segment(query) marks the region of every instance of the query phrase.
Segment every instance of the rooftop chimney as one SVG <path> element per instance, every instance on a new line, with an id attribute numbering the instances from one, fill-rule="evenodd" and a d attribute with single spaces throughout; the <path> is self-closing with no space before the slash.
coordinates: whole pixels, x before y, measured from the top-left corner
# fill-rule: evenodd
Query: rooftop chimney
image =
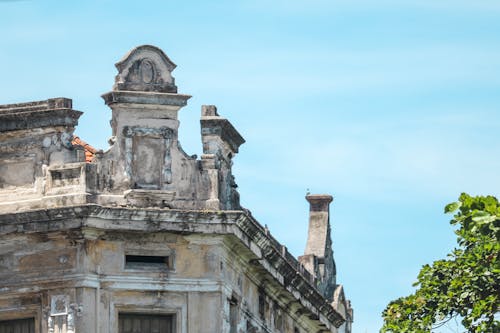
<path id="1" fill-rule="evenodd" d="M 307 243 L 304 254 L 299 260 L 309 272 L 317 277 L 319 282 L 318 288 L 327 299 L 332 300 L 336 284 L 336 270 L 333 256 L 329 217 L 329 206 L 333 199 L 332 195 L 307 195 L 306 198 L 310 205 L 309 226 Z"/>

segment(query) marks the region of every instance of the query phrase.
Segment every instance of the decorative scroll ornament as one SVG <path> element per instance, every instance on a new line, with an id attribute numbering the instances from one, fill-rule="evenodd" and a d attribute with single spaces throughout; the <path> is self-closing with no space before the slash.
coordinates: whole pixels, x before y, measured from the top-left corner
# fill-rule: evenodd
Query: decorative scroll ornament
<path id="1" fill-rule="evenodd" d="M 154 46 L 148 45 L 144 45 L 133 49 L 120 61 L 116 65 L 119 72 L 115 79 L 115 83 L 114 90 L 129 91 L 161 92 L 166 93 L 177 93 L 177 89 L 174 78 L 172 77 L 171 73 L 176 66 L 166 55 L 162 50 Z"/>
<path id="2" fill-rule="evenodd" d="M 69 296 L 65 295 L 55 295 L 51 296 L 50 305 L 46 310 L 47 320 L 47 331 L 50 333 L 75 333 L 75 316 L 80 316 L 82 312 L 82 306 L 77 304 L 69 304 Z M 64 330 L 64 326 L 66 329 Z"/>
<path id="3" fill-rule="evenodd" d="M 50 315 L 52 316 L 67 315 L 69 307 L 69 303 L 68 296 L 64 295 L 56 295 L 51 297 L 51 302 Z"/>

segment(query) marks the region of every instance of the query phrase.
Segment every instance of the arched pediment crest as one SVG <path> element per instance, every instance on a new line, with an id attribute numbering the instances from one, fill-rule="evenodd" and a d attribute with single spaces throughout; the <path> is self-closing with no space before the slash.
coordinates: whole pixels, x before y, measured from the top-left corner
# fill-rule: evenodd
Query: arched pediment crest
<path id="1" fill-rule="evenodd" d="M 143 45 L 135 48 L 130 51 L 115 65 L 119 72 L 115 79 L 114 90 L 129 91 L 161 92 L 166 93 L 177 93 L 177 88 L 175 84 L 175 80 L 171 73 L 176 66 L 161 49 L 151 45 Z"/>

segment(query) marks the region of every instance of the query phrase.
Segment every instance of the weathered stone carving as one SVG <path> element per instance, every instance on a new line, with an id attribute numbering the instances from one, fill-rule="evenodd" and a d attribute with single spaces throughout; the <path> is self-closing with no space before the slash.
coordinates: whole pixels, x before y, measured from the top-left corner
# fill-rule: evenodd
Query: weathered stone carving
<path id="1" fill-rule="evenodd" d="M 202 157 L 202 161 L 205 160 L 204 164 L 209 171 L 211 193 L 211 197 L 207 203 L 211 206 L 218 204 L 222 209 L 231 209 L 231 207 L 239 207 L 239 193 L 236 191 L 237 185 L 232 174 L 232 160 L 238 151 L 240 145 L 246 141 L 243 138 L 227 119 L 218 115 L 216 106 L 212 105 L 203 105 L 201 115 L 201 130 L 204 155 Z M 214 196 L 218 197 L 215 200 Z"/>
<path id="2" fill-rule="evenodd" d="M 69 303 L 70 296 L 66 295 L 52 295 L 50 298 L 50 306 L 44 311 L 47 324 L 47 332 L 68 333 L 75 333 L 75 316 L 81 316 L 83 308 L 80 304 Z"/>
<path id="3" fill-rule="evenodd" d="M 166 184 L 172 183 L 172 166 L 171 147 L 173 136 L 173 129 L 166 127 L 152 128 L 133 126 L 125 126 L 123 130 L 125 138 L 125 169 L 128 177 L 133 183 L 133 188 L 140 188 L 161 189 Z"/>
<path id="4" fill-rule="evenodd" d="M 170 74 L 176 66 L 160 49 L 150 45 L 144 45 L 133 49 L 120 61 L 116 65 L 119 72 L 115 80 L 115 90 L 134 91 L 148 91 L 168 93 L 177 93 L 177 89 L 174 78 Z"/>
<path id="5" fill-rule="evenodd" d="M 112 91 L 102 96 L 112 112 L 110 148 L 105 151 L 94 149 L 72 135 L 80 113 L 72 109 L 71 100 L 64 98 L 0 106 L 0 321 L 20 316 L 30 317 L 43 332 L 64 333 L 110 332 L 119 330 L 121 314 L 130 312 L 163 317 L 174 332 L 337 332 L 343 323 L 349 333 L 352 310 L 344 297 L 342 288 L 336 285 L 328 215 L 330 196 L 307 196 L 311 204 L 310 231 L 306 253 L 299 261 L 241 206 L 231 165 L 244 139 L 227 119 L 220 116 L 213 105 L 203 105 L 200 122 L 203 153 L 200 159 L 183 151 L 178 138 L 178 113 L 191 96 L 178 94 L 171 72 L 176 67 L 160 49 L 146 45 L 134 49 L 117 64 L 118 74 Z"/>
<path id="6" fill-rule="evenodd" d="M 8 209 L 13 205 L 21 209 L 38 208 L 61 205 L 61 198 L 48 193 L 49 188 L 47 184 L 54 182 L 62 189 L 66 184 L 62 184 L 63 174 L 52 174 L 46 170 L 53 169 L 57 165 L 63 165 L 78 162 L 80 157 L 79 148 L 73 148 L 71 141 L 74 129 L 82 112 L 77 111 L 72 109 L 72 100 L 65 98 L 55 98 L 42 101 L 4 105 L 0 105 L 0 212 Z M 74 192 L 79 193 L 71 199 L 75 203 L 81 203 L 86 202 L 85 193 L 85 181 L 77 186 L 73 183 L 69 184 L 71 189 L 65 188 L 62 193 Z"/>
<path id="7" fill-rule="evenodd" d="M 51 297 L 50 316 L 55 316 L 66 315 L 68 314 L 69 304 L 69 300 L 68 296 L 64 295 L 53 295 Z"/>

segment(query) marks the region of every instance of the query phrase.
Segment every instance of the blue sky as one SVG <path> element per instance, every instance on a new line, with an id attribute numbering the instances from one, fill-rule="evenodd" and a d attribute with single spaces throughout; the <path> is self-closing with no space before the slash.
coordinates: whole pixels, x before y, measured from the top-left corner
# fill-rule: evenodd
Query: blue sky
<path id="1" fill-rule="evenodd" d="M 355 310 L 354 332 L 377 332 L 381 325 L 380 313 L 390 300 L 408 294 L 421 266 L 442 257 L 454 246 L 454 236 L 442 209 L 445 204 L 455 200 L 461 192 L 500 195 L 500 1 L 427 0 L 255 1 L 4 1 L 0 0 L 0 62 L 3 66 L 0 81 L 0 104 L 65 96 L 73 99 L 75 108 L 84 112 L 76 133 L 96 147 L 107 148 L 110 113 L 99 96 L 111 89 L 116 72 L 114 65 L 131 47 L 150 43 L 163 49 L 178 66 L 174 73 L 180 93 L 194 95 L 181 114 L 180 140 L 188 154 L 200 154 L 199 118 L 201 104 L 215 104 L 247 140 L 235 160 L 234 169 L 243 204 L 296 255 L 301 255 L 306 241 L 308 207 L 304 197 L 308 188 L 312 193 L 331 193 L 336 197 L 331 207 L 334 246 L 339 282 L 343 284 Z"/>

